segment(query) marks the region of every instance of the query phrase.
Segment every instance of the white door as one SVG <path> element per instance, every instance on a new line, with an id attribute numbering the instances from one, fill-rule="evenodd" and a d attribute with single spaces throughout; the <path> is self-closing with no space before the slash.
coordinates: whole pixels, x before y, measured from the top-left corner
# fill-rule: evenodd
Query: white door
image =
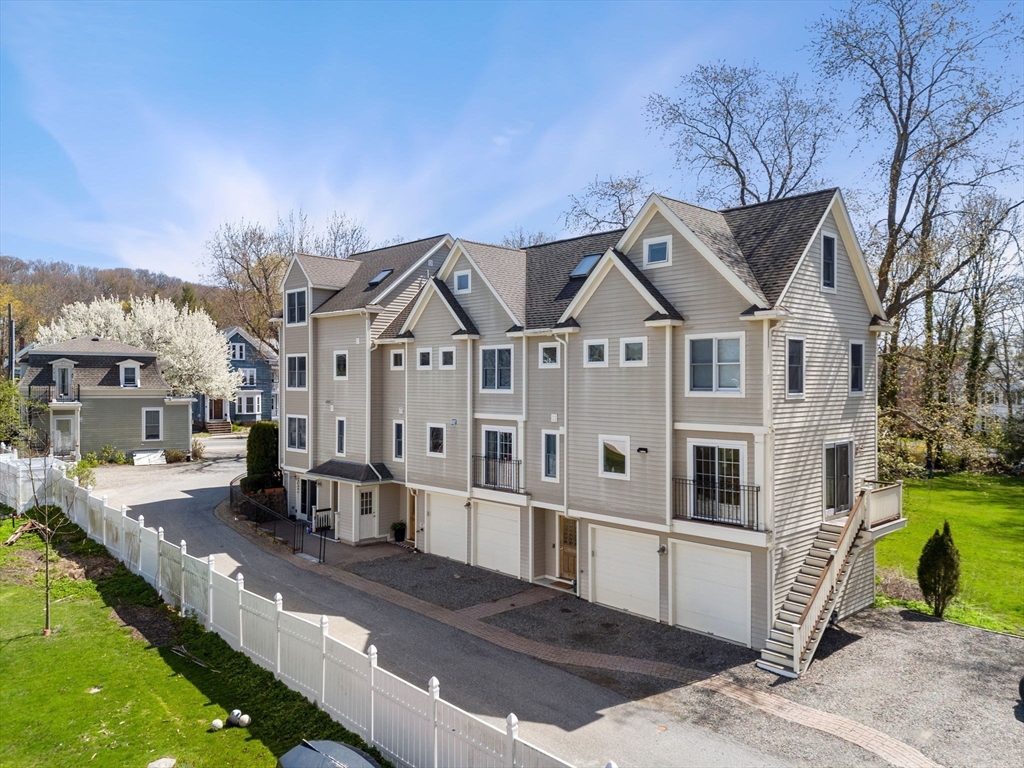
<path id="1" fill-rule="evenodd" d="M 592 595 L 595 602 L 657 620 L 660 614 L 659 593 L 660 581 L 659 538 L 655 535 L 598 526 L 592 526 L 593 563 L 592 568 Z"/>
<path id="2" fill-rule="evenodd" d="M 483 502 L 478 502 L 476 506 L 473 531 L 475 535 L 476 556 L 475 565 L 519 578 L 520 574 L 520 525 L 519 508 Z"/>
<path id="3" fill-rule="evenodd" d="M 432 493 L 427 495 L 428 523 L 428 552 L 463 562 L 467 562 L 467 513 L 461 498 Z"/>
<path id="4" fill-rule="evenodd" d="M 359 540 L 363 540 L 377 537 L 377 522 L 376 495 L 373 489 L 369 490 L 361 490 L 358 492 L 359 510 Z"/>
<path id="5" fill-rule="evenodd" d="M 750 645 L 750 552 L 686 542 L 672 541 L 671 546 L 673 624 Z"/>

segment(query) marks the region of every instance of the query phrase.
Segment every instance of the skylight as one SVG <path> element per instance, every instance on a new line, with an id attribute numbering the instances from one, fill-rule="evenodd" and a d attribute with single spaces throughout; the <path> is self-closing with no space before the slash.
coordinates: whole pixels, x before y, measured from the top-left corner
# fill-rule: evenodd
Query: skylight
<path id="1" fill-rule="evenodd" d="M 374 287 L 378 285 L 393 273 L 393 269 L 388 268 L 381 271 L 370 280 L 367 287 Z"/>
<path id="2" fill-rule="evenodd" d="M 583 257 L 583 258 L 572 272 L 570 278 L 587 277 L 603 254 L 591 254 Z"/>

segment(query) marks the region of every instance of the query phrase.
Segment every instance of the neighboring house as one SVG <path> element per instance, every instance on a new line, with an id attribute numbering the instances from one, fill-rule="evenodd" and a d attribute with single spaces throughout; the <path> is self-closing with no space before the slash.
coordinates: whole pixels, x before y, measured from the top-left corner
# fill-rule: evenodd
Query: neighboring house
<path id="1" fill-rule="evenodd" d="M 82 337 L 59 343 L 32 346 L 21 359 L 23 372 L 18 386 L 29 399 L 45 403 L 48 408 L 38 415 L 35 426 L 49 445 L 53 454 L 77 459 L 88 453 L 98 453 L 107 445 L 126 452 L 130 457 L 139 452 L 175 449 L 187 452 L 191 450 L 191 398 L 173 396 L 160 371 L 156 353 L 97 337 Z"/>
<path id="2" fill-rule="evenodd" d="M 1011 414 L 1020 415 L 1024 410 L 1024 381 L 1005 377 L 997 365 L 993 364 L 988 371 L 988 376 L 979 393 L 978 410 L 978 425 L 981 430 L 996 428 L 1005 423 Z"/>
<path id="3" fill-rule="evenodd" d="M 197 393 L 192 411 L 192 418 L 196 427 L 205 431 L 230 431 L 230 423 L 251 423 L 256 421 L 277 419 L 278 376 L 278 356 L 270 346 L 255 339 L 242 328 L 234 326 L 220 332 L 228 339 L 231 368 L 242 373 L 242 385 L 233 400 L 215 399 Z"/>
<path id="4" fill-rule="evenodd" d="M 407 522 L 408 536 L 419 549 L 577 594 L 584 599 L 763 650 L 765 661 L 775 669 L 801 670 L 835 608 L 843 616 L 872 603 L 874 596 L 874 540 L 901 526 L 899 486 L 881 487 L 876 480 L 876 351 L 878 334 L 890 331 L 839 191 L 830 190 L 717 212 L 652 194 L 628 228 L 517 250 L 457 239 L 440 258 L 426 259 L 428 241 L 351 257 L 347 262 L 296 256 L 286 274 L 281 356 L 289 363 L 282 410 L 282 464 L 295 512 L 331 523 L 336 538 L 353 544 L 385 539 L 394 520 Z M 385 267 L 392 252 L 412 245 L 425 254 L 383 292 L 366 286 L 367 275 Z"/>

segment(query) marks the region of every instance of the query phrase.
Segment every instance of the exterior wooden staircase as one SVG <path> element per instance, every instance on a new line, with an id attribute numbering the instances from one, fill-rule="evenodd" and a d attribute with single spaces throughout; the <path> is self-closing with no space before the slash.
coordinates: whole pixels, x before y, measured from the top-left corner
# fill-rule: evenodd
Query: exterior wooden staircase
<path id="1" fill-rule="evenodd" d="M 231 434 L 232 430 L 232 426 L 230 421 L 219 421 L 217 422 L 206 422 L 205 425 L 207 431 L 211 434 L 219 435 L 220 434 Z"/>
<path id="2" fill-rule="evenodd" d="M 842 597 L 856 558 L 868 535 L 867 504 L 863 490 L 846 519 L 823 523 L 775 620 L 757 666 L 770 672 L 789 677 L 798 677 L 809 666 L 822 636 Z"/>

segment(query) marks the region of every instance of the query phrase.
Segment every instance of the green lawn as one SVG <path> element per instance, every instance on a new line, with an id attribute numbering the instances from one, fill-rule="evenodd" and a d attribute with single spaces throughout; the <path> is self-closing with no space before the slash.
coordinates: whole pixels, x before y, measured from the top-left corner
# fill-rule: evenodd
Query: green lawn
<path id="1" fill-rule="evenodd" d="M 962 604 L 946 615 L 950 618 L 988 625 L 1024 634 L 1024 478 L 973 475 L 965 474 L 935 476 L 935 480 L 913 480 L 905 482 L 904 513 L 909 520 L 906 528 L 883 539 L 877 546 L 877 563 L 880 568 L 897 567 L 916 582 L 917 563 L 925 542 L 948 518 L 955 542 L 961 554 Z M 985 616 L 995 620 L 986 624 Z"/>
<path id="2" fill-rule="evenodd" d="M 63 544 L 63 552 L 74 562 L 100 572 L 93 580 L 58 580 L 52 616 L 53 635 L 43 638 L 43 595 L 39 570 L 41 542 L 36 536 L 26 536 L 13 548 L 0 549 L 0 708 L 4 722 L 0 736 L 0 766 L 142 766 L 161 756 L 176 756 L 179 768 L 206 766 L 274 766 L 278 756 L 306 738 L 344 740 L 366 749 L 362 741 L 223 642 L 218 636 L 170 615 L 147 584 L 107 558 L 106 553 L 71 527 L 72 534 Z M 148 637 L 159 638 L 159 628 L 210 666 L 208 670 L 172 652 L 170 645 L 154 647 L 111 618 L 112 607 L 141 614 L 147 620 L 134 622 Z M 229 728 L 211 733 L 210 722 L 237 707 L 254 718 L 249 729 Z M 0 542 L 13 530 L 9 519 L 0 524 Z"/>

